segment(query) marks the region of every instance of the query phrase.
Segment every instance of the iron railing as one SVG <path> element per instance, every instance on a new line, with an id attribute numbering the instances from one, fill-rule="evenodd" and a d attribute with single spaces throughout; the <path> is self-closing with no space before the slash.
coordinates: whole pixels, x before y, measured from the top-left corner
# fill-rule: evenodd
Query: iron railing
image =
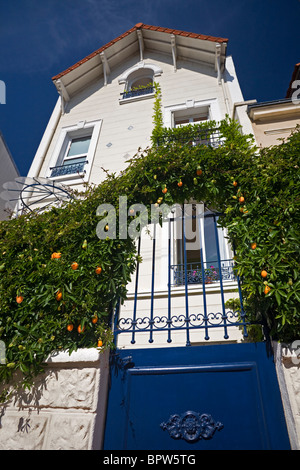
<path id="1" fill-rule="evenodd" d="M 179 133 L 166 133 L 161 135 L 157 140 L 157 145 L 160 146 L 169 144 L 173 142 L 178 143 L 182 145 L 187 145 L 191 146 L 202 145 L 210 146 L 215 148 L 219 147 L 223 145 L 224 140 L 221 136 L 219 129 L 216 128 L 212 129 L 201 129 L 196 125 L 194 125 L 195 129 L 194 131 L 190 127 L 185 130 L 185 128 L 181 128 Z"/>
<path id="2" fill-rule="evenodd" d="M 134 292 L 132 297 L 133 307 L 131 314 L 122 317 L 122 310 L 119 305 L 116 310 L 114 327 L 115 339 L 122 333 L 131 333 L 131 344 L 136 343 L 136 335 L 141 332 L 149 334 L 148 342 L 153 344 L 155 332 L 167 332 L 167 343 L 172 342 L 172 335 L 174 331 L 184 331 L 186 344 L 191 345 L 190 336 L 192 330 L 205 330 L 204 340 L 210 340 L 209 331 L 214 328 L 221 328 L 224 332 L 224 339 L 229 339 L 229 327 L 239 328 L 246 339 L 248 335 L 247 327 L 252 323 L 248 320 L 244 310 L 240 279 L 234 271 L 234 260 L 221 260 L 216 214 L 210 213 L 209 218 L 213 216 L 217 258 L 215 263 L 207 267 L 203 253 L 203 239 L 200 244 L 200 258 L 196 269 L 192 270 L 187 262 L 184 210 L 180 222 L 183 226 L 183 264 L 177 265 L 171 264 L 172 257 L 174 252 L 174 243 L 171 226 L 178 218 L 171 218 L 166 222 L 168 226 L 167 271 L 167 286 L 165 315 L 160 314 L 161 304 L 157 310 L 155 306 L 157 293 L 155 280 L 156 272 L 156 227 L 154 223 L 154 235 L 151 240 L 152 245 L 151 270 L 149 280 L 151 285 L 148 306 L 149 314 L 141 316 L 139 312 L 139 303 L 142 298 L 139 291 L 140 271 L 140 263 L 137 263 Z M 225 305 L 225 299 L 224 282 L 231 280 L 237 282 L 232 284 L 234 290 L 238 291 L 237 308 L 228 309 Z M 216 293 L 219 297 L 219 308 L 209 312 L 207 297 L 209 272 L 215 278 L 210 281 L 217 287 Z M 199 304 L 198 311 L 191 312 L 189 302 L 189 290 L 192 284 L 198 284 L 199 290 Z M 174 298 L 174 289 L 178 289 L 181 285 L 181 294 L 184 299 L 184 305 L 182 313 L 178 314 L 178 297 Z M 137 253 L 141 254 L 142 237 L 140 236 L 137 243 Z M 174 314 L 174 307 L 177 307 L 176 314 Z M 201 237 L 200 222 L 199 224 L 199 232 Z"/>
<path id="3" fill-rule="evenodd" d="M 149 94 L 154 93 L 154 86 L 150 86 L 145 88 L 135 89 L 129 90 L 122 93 L 121 92 L 122 99 L 124 99 L 136 97 Z"/>
<path id="4" fill-rule="evenodd" d="M 234 264 L 233 260 L 230 259 L 226 260 L 221 260 L 221 268 L 218 267 L 218 261 L 216 260 L 207 262 L 203 262 L 204 266 L 204 284 L 214 284 L 221 281 L 220 280 L 221 277 L 223 281 L 236 281 L 236 276 L 234 272 Z M 181 264 L 171 265 L 171 269 L 173 273 L 173 285 L 176 286 L 184 285 L 186 277 L 188 284 L 203 284 L 203 276 L 201 267 L 201 263 L 187 263 L 187 265 Z"/>
<path id="5" fill-rule="evenodd" d="M 52 167 L 50 168 L 51 172 L 51 177 L 55 177 L 59 176 L 82 173 L 85 172 L 84 167 L 88 162 L 85 160 L 86 161 L 76 163 L 68 164 L 67 163 L 63 165 Z"/>

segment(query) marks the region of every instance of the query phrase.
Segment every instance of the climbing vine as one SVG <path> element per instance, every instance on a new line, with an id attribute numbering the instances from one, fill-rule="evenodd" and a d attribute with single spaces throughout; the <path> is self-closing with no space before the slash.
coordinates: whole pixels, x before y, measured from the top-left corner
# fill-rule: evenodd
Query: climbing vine
<path id="1" fill-rule="evenodd" d="M 25 215 L 0 223 L 0 339 L 5 346 L 6 360 L 0 366 L 0 380 L 9 381 L 16 371 L 23 373 L 23 386 L 29 386 L 33 377 L 43 370 L 45 360 L 53 351 L 64 350 L 71 352 L 81 347 L 98 347 L 100 351 L 112 346 L 111 319 L 117 303 L 126 300 L 128 282 L 134 272 L 138 260 L 134 240 L 129 237 L 124 238 L 97 235 L 96 228 L 106 215 L 97 213 L 99 205 L 109 203 L 119 212 L 120 195 L 126 195 L 128 207 L 127 225 L 134 219 L 129 206 L 140 202 L 150 210 L 151 205 L 165 203 L 169 205 L 191 200 L 205 201 L 206 205 L 223 213 L 219 220 L 228 231 L 228 236 L 236 251 L 236 269 L 241 277 L 246 310 L 251 320 L 266 320 L 275 339 L 286 341 L 300 336 L 299 308 L 300 294 L 299 265 L 299 211 L 300 191 L 299 172 L 300 134 L 299 129 L 284 142 L 270 148 L 259 150 L 254 146 L 252 138 L 241 133 L 237 122 L 226 119 L 217 125 L 213 122 L 173 130 L 163 128 L 159 87 L 156 87 L 152 147 L 138 153 L 129 160 L 127 168 L 118 175 L 108 173 L 105 181 L 97 186 L 87 187 L 84 193 L 62 207 Z M 190 145 L 200 131 L 208 136 L 217 126 L 222 145 L 214 147 L 206 141 L 205 145 Z M 157 145 L 158 139 L 163 139 L 163 145 Z"/>

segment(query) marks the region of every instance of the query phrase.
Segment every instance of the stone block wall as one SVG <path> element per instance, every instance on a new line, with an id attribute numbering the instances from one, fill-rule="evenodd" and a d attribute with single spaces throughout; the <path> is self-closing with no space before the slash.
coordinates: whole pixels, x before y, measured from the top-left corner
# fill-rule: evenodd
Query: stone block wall
<path id="1" fill-rule="evenodd" d="M 285 344 L 273 343 L 274 349 L 274 354 L 277 373 L 281 394 L 292 450 L 300 450 L 300 360 L 299 356 L 300 350 L 300 341 L 296 341 L 291 344 Z"/>
<path id="2" fill-rule="evenodd" d="M 38 377 L 32 390 L 20 393 L 13 393 L 8 402 L 0 406 L 0 450 L 96 450 L 102 448 L 105 420 L 109 370 L 108 352 L 101 353 L 96 349 L 83 349 L 71 354 L 61 352 L 49 358 L 46 372 Z"/>

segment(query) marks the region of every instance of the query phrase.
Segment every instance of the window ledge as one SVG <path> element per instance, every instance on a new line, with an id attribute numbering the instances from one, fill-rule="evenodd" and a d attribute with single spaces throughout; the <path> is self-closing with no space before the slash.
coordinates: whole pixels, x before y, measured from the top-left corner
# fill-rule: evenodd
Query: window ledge
<path id="1" fill-rule="evenodd" d="M 145 94 L 144 95 L 140 95 L 135 97 L 131 97 L 127 98 L 119 99 L 119 104 L 121 105 L 126 103 L 130 103 L 147 99 L 152 98 L 155 96 L 155 92 L 151 93 Z"/>
<path id="2" fill-rule="evenodd" d="M 203 295 L 203 288 L 202 284 L 188 284 L 188 295 Z M 205 284 L 205 289 L 206 293 L 219 293 L 221 290 L 220 282 L 216 282 L 211 284 Z M 171 293 L 171 297 L 180 296 L 185 296 L 185 289 L 184 285 L 180 285 L 176 286 L 172 286 Z M 230 291 L 238 289 L 238 283 L 234 280 L 223 281 L 223 291 Z M 168 289 L 156 289 L 154 292 L 154 297 L 168 297 Z M 150 298 L 152 294 L 147 290 L 140 290 L 138 293 L 139 298 Z M 133 300 L 135 295 L 134 290 L 128 292 L 127 300 Z"/>
<path id="3" fill-rule="evenodd" d="M 75 173 L 73 174 L 49 177 L 48 179 L 52 180 L 53 181 L 69 184 L 74 184 L 80 182 L 80 181 L 85 182 L 86 180 L 86 174 L 84 173 Z"/>

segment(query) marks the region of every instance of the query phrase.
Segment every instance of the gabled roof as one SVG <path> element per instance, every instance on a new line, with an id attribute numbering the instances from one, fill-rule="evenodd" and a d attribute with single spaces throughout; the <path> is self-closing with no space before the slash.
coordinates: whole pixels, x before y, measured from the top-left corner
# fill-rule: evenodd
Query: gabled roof
<path id="1" fill-rule="evenodd" d="M 75 93 L 87 83 L 102 75 L 108 75 L 113 67 L 119 64 L 123 60 L 135 53 L 140 53 L 140 59 L 143 59 L 144 50 L 158 52 L 162 52 L 172 56 L 174 61 L 183 58 L 216 66 L 216 50 L 218 50 L 221 68 L 224 66 L 227 45 L 228 39 L 155 26 L 138 23 L 132 28 L 87 56 L 72 66 L 52 78 L 53 82 L 66 99 Z"/>

